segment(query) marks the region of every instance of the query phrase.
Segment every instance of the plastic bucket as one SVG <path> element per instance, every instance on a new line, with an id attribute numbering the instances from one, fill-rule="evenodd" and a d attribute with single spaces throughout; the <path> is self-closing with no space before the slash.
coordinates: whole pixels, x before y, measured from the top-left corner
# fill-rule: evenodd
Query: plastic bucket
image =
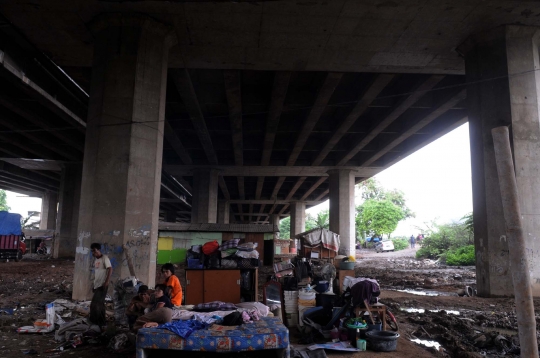
<path id="1" fill-rule="evenodd" d="M 366 338 L 369 340 L 371 349 L 374 351 L 387 352 L 395 351 L 397 348 L 397 341 L 400 336 L 398 333 L 389 331 L 367 331 L 366 334 Z"/>
<path id="2" fill-rule="evenodd" d="M 382 327 L 382 323 L 378 323 L 374 324 L 367 324 L 367 331 L 381 331 Z"/>

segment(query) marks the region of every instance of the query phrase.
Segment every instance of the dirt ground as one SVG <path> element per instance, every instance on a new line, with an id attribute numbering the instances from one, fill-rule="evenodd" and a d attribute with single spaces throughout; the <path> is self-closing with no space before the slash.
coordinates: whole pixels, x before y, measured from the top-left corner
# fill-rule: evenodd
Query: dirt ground
<path id="1" fill-rule="evenodd" d="M 383 357 L 519 357 L 516 316 L 512 298 L 489 299 L 472 296 L 459 297 L 456 292 L 466 286 L 475 287 L 475 267 L 448 268 L 429 260 L 416 260 L 412 249 L 397 252 L 377 253 L 366 249 L 357 251 L 358 261 L 356 269 L 356 276 L 376 278 L 381 285 L 380 301 L 388 306 L 397 318 L 400 327 L 397 351 L 385 353 L 365 352 L 342 354 L 327 352 L 328 356 L 338 358 L 344 356 Z M 59 298 L 70 299 L 74 264 L 72 260 L 58 260 L 28 256 L 21 262 L 0 262 L 0 309 L 8 312 L 0 312 L 0 357 L 24 357 L 24 351 L 34 349 L 39 357 L 77 357 L 88 358 L 97 356 L 104 358 L 123 356 L 134 357 L 134 350 L 120 354 L 109 351 L 103 343 L 90 344 L 54 353 L 44 352 L 57 346 L 53 334 L 17 334 L 16 328 L 25 325 L 30 325 L 37 319 L 45 318 L 44 305 Z M 416 338 L 428 342 L 436 342 L 441 345 L 438 350 L 413 342 Z M 271 272 L 270 268 L 263 268 L 259 280 L 261 286 Z M 295 343 L 298 338 L 297 330 L 291 329 L 291 340 L 294 347 L 301 347 Z M 201 357 L 201 354 L 182 353 L 183 356 Z M 540 300 L 535 300 L 535 310 L 540 309 Z M 182 277 L 181 267 L 177 275 Z M 10 309 L 14 309 L 13 314 L 9 314 Z M 241 354 L 247 358 L 251 354 Z"/>

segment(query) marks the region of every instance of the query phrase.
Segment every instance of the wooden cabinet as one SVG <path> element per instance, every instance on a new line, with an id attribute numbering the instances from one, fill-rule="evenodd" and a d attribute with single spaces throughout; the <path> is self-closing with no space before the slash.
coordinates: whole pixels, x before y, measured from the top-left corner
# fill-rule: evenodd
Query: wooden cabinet
<path id="1" fill-rule="evenodd" d="M 355 276 L 355 271 L 353 270 L 337 270 L 337 276 L 339 280 L 339 293 L 343 293 L 343 283 L 346 276 L 356 277 Z"/>
<path id="2" fill-rule="evenodd" d="M 242 297 L 246 301 L 257 301 L 258 291 L 257 292 L 258 282 L 257 276 L 258 274 L 258 269 L 210 269 L 206 270 L 194 269 L 186 269 L 185 305 L 192 305 L 215 301 L 219 301 L 231 303 L 238 303 L 242 301 Z M 242 282 L 247 272 L 250 272 L 248 282 Z"/>

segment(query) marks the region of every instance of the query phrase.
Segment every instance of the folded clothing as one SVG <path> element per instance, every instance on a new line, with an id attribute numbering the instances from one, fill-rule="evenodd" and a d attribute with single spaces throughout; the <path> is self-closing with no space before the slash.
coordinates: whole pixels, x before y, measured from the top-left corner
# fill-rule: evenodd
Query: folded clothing
<path id="1" fill-rule="evenodd" d="M 239 250 L 235 248 L 231 248 L 233 249 L 221 250 L 221 258 L 225 258 L 236 254 L 238 251 Z"/>
<path id="2" fill-rule="evenodd" d="M 238 246 L 240 239 L 231 239 L 233 240 L 229 240 L 223 243 L 222 244 L 219 248 L 219 250 L 223 251 L 235 248 Z"/>
<path id="3" fill-rule="evenodd" d="M 249 251 L 244 251 L 240 250 L 236 252 L 236 256 L 238 257 L 250 259 L 252 258 L 254 259 L 258 259 L 259 257 L 259 252 L 255 250 Z"/>
<path id="4" fill-rule="evenodd" d="M 227 311 L 236 310 L 237 308 L 235 304 L 218 301 L 214 301 L 212 302 L 196 304 L 192 310 L 200 312 L 217 311 Z"/>
<path id="5" fill-rule="evenodd" d="M 237 246 L 237 249 L 244 251 L 252 251 L 257 248 L 258 244 L 256 243 L 250 242 L 246 242 L 248 243 L 244 243 Z"/>

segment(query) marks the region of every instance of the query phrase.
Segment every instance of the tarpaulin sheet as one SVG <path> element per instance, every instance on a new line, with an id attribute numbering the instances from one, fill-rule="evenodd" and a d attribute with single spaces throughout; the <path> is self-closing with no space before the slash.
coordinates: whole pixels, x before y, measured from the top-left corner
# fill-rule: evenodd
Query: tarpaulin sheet
<path id="1" fill-rule="evenodd" d="M 14 213 L 10 213 L 6 211 L 0 211 L 0 235 L 21 235 L 21 215 Z"/>

